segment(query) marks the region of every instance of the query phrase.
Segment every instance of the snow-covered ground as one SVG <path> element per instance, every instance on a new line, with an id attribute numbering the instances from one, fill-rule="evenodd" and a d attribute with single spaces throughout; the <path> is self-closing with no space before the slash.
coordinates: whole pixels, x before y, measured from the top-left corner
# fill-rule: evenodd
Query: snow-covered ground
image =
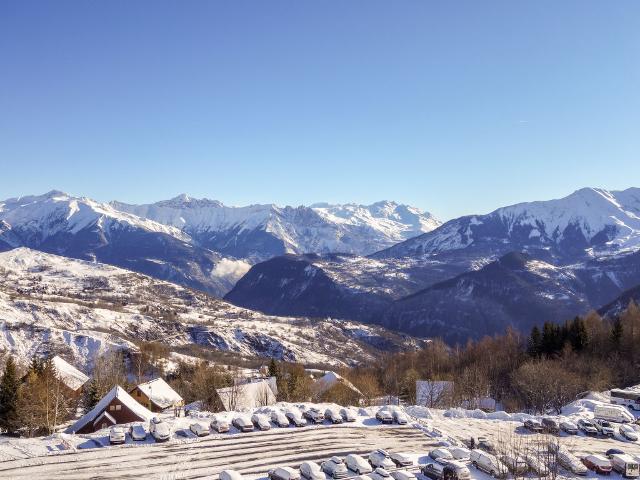
<path id="1" fill-rule="evenodd" d="M 301 428 L 272 426 L 271 431 L 240 433 L 232 427 L 228 433 L 197 437 L 188 429 L 192 422 L 209 423 L 214 414 L 232 420 L 236 412 L 219 413 L 199 412 L 190 417 L 174 418 L 167 414 L 162 416 L 172 427 L 172 439 L 166 443 L 156 444 L 149 436 L 146 441 L 134 442 L 128 437 L 125 446 L 109 446 L 107 430 L 85 435 L 61 435 L 31 439 L 0 438 L 0 478 L 24 479 L 45 478 L 83 479 L 92 478 L 129 478 L 138 477 L 166 479 L 217 478 L 220 471 L 229 468 L 238 470 L 248 479 L 265 479 L 267 470 L 276 466 L 290 466 L 296 468 L 304 461 L 320 462 L 334 455 L 343 457 L 350 453 L 365 455 L 378 448 L 409 454 L 414 459 L 414 466 L 408 469 L 418 474 L 418 466 L 432 461 L 427 454 L 438 445 L 448 444 L 462 446 L 465 439 L 483 436 L 495 441 L 515 435 L 527 440 L 537 436 L 523 429 L 522 422 L 528 416 L 499 413 L 482 416 L 475 411 L 428 409 L 424 407 L 405 407 L 410 419 L 409 425 L 379 425 L 374 416 L 379 407 L 360 408 L 352 407 L 357 419 L 353 423 L 337 425 L 322 424 Z M 619 448 L 633 455 L 640 455 L 640 443 L 627 441 L 618 436 L 614 439 L 589 437 L 582 435 L 569 436 L 563 433 L 556 439 L 579 457 L 589 453 L 602 453 L 611 448 Z M 595 399 L 577 400 L 567 407 L 567 418 L 591 418 Z M 275 406 L 258 408 L 255 412 L 268 413 L 274 408 L 286 409 L 295 405 L 280 403 Z M 488 480 L 488 476 L 470 466 L 473 480 Z M 297 407 L 307 408 L 314 406 L 324 409 L 332 404 L 304 404 Z M 591 471 L 588 477 L 597 477 Z M 565 471 L 564 477 L 572 477 Z"/>

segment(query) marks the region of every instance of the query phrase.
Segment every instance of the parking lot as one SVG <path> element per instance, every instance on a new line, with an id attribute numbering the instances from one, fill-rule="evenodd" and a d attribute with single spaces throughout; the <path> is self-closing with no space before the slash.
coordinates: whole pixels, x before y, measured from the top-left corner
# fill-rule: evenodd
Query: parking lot
<path id="1" fill-rule="evenodd" d="M 366 454 L 378 448 L 383 448 L 393 452 L 412 452 L 425 456 L 435 445 L 436 441 L 418 430 L 409 426 L 352 426 L 344 425 L 334 426 L 325 425 L 317 427 L 276 429 L 270 431 L 221 436 L 216 435 L 197 441 L 97 449 L 59 455 L 3 462 L 0 466 L 0 478 L 23 479 L 92 479 L 137 478 L 141 476 L 152 479 L 213 479 L 222 469 L 235 469 L 248 476 L 264 476 L 270 468 L 283 465 L 294 467 L 307 460 L 320 461 L 335 455 L 344 456 L 350 453 Z"/>

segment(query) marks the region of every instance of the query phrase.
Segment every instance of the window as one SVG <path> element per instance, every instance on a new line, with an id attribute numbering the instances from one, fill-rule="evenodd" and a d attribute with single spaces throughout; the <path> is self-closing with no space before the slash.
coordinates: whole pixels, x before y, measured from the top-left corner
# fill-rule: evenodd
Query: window
<path id="1" fill-rule="evenodd" d="M 121 411 L 121 405 L 117 404 L 115 410 L 117 411 Z"/>
<path id="2" fill-rule="evenodd" d="M 109 407 L 109 411 L 115 411 L 115 407 L 114 405 L 110 405 Z"/>

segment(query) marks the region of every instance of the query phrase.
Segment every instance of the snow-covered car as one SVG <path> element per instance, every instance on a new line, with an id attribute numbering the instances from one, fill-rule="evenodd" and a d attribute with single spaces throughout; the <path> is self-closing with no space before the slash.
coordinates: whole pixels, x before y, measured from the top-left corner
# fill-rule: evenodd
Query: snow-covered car
<path id="1" fill-rule="evenodd" d="M 559 433 L 560 429 L 560 423 L 555 418 L 549 417 L 544 417 L 541 421 L 544 431 L 549 432 L 547 433 L 555 434 Z"/>
<path id="2" fill-rule="evenodd" d="M 532 454 L 524 455 L 524 459 L 531 470 L 540 477 L 546 477 L 550 473 L 549 469 L 545 463 L 544 460 L 537 456 Z"/>
<path id="3" fill-rule="evenodd" d="M 608 449 L 605 453 L 605 456 L 610 459 L 614 456 L 612 455 L 618 455 L 625 454 L 625 452 L 619 449 L 615 448 L 610 448 L 612 449 Z"/>
<path id="4" fill-rule="evenodd" d="M 513 475 L 517 477 L 521 476 L 528 471 L 528 465 L 525 459 L 519 456 L 507 455 L 503 455 L 499 458 L 502 462 Z"/>
<path id="5" fill-rule="evenodd" d="M 243 476 L 238 472 L 234 470 L 232 470 L 226 469 L 228 470 L 224 470 L 219 473 L 219 480 L 243 480 Z"/>
<path id="6" fill-rule="evenodd" d="M 472 437 L 467 441 L 465 442 L 471 450 L 476 449 L 480 449 L 484 450 L 489 453 L 495 454 L 496 450 L 495 445 L 487 437 L 481 436 L 476 437 Z"/>
<path id="7" fill-rule="evenodd" d="M 454 458 L 454 459 L 459 460 L 468 460 L 470 456 L 470 450 L 466 448 L 462 447 L 451 447 L 453 448 L 449 448 L 449 450 Z"/>
<path id="8" fill-rule="evenodd" d="M 404 412 L 401 411 L 397 409 L 393 411 L 392 415 L 395 422 L 396 423 L 400 425 L 405 425 L 408 423 L 408 419 Z"/>
<path id="9" fill-rule="evenodd" d="M 557 454 L 557 463 L 572 473 L 579 475 L 587 475 L 588 471 L 587 467 L 575 456 L 571 453 L 564 447 L 558 447 L 553 444 L 549 444 L 548 448 L 552 453 L 557 447 L 556 456 Z"/>
<path id="10" fill-rule="evenodd" d="M 325 419 L 323 413 L 318 408 L 313 407 L 308 409 L 303 412 L 303 416 L 310 422 L 317 424 L 323 423 Z"/>
<path id="11" fill-rule="evenodd" d="M 323 472 L 329 476 L 334 479 L 339 479 L 344 478 L 348 476 L 348 471 L 346 466 L 342 459 L 336 456 L 333 456 L 328 460 L 321 463 L 321 468 Z"/>
<path id="12" fill-rule="evenodd" d="M 372 480 L 391 480 L 392 478 L 390 474 L 386 469 L 379 467 L 378 467 L 370 474 L 369 475 Z"/>
<path id="13" fill-rule="evenodd" d="M 598 430 L 594 424 L 588 420 L 584 419 L 580 419 L 577 424 L 578 428 L 584 433 L 587 435 L 593 436 L 597 436 L 598 434 Z"/>
<path id="14" fill-rule="evenodd" d="M 210 431 L 208 426 L 200 422 L 194 422 L 196 423 L 192 423 L 189 427 L 190 431 L 197 436 L 200 437 L 206 436 L 210 434 Z"/>
<path id="15" fill-rule="evenodd" d="M 343 419 L 338 410 L 334 408 L 327 408 L 324 413 L 324 417 L 332 423 L 335 424 L 339 424 L 343 423 Z"/>
<path id="16" fill-rule="evenodd" d="M 271 414 L 271 421 L 277 426 L 281 428 L 283 428 L 289 426 L 289 420 L 285 414 L 280 410 L 274 410 Z"/>
<path id="17" fill-rule="evenodd" d="M 429 453 L 429 457 L 430 457 L 434 460 L 442 459 L 449 460 L 454 460 L 454 458 L 452 454 L 448 449 L 444 448 L 438 448 L 431 450 Z"/>
<path id="18" fill-rule="evenodd" d="M 403 467 L 412 466 L 414 462 L 411 456 L 407 454 L 398 452 L 390 453 L 391 459 L 397 467 Z"/>
<path id="19" fill-rule="evenodd" d="M 325 480 L 326 477 L 320 466 L 316 463 L 311 461 L 305 461 L 300 466 L 300 473 L 302 477 L 307 480 Z"/>
<path id="20" fill-rule="evenodd" d="M 374 468 L 378 468 L 391 469 L 395 467 L 395 463 L 393 461 L 390 457 L 389 453 L 382 449 L 378 449 L 371 452 L 368 458 L 369 462 Z"/>
<path id="21" fill-rule="evenodd" d="M 375 416 L 378 421 L 384 424 L 389 424 L 393 423 L 393 416 L 390 410 L 386 408 L 382 408 L 377 411 Z"/>
<path id="22" fill-rule="evenodd" d="M 582 463 L 589 469 L 599 474 L 610 474 L 612 470 L 612 465 L 610 460 L 602 455 L 598 455 L 594 454 L 592 455 L 588 455 L 582 458 Z"/>
<path id="23" fill-rule="evenodd" d="M 303 427 L 307 425 L 307 421 L 306 420 L 298 409 L 290 409 L 286 411 L 285 415 L 289 421 L 289 423 L 297 427 Z"/>
<path id="24" fill-rule="evenodd" d="M 143 424 L 135 424 L 131 426 L 130 431 L 130 435 L 133 441 L 141 441 L 145 440 L 147 436 L 147 432 Z"/>
<path id="25" fill-rule="evenodd" d="M 470 459 L 473 466 L 478 469 L 496 478 L 502 478 L 506 477 L 508 470 L 504 464 L 493 455 L 484 451 L 477 449 L 473 449 L 470 454 Z"/>
<path id="26" fill-rule="evenodd" d="M 577 425 L 573 422 L 566 420 L 561 422 L 560 423 L 560 429 L 564 432 L 571 435 L 575 435 L 578 433 L 578 429 Z"/>
<path id="27" fill-rule="evenodd" d="M 355 422 L 356 420 L 356 416 L 352 410 L 348 408 L 343 408 L 340 410 L 340 414 L 345 422 Z"/>
<path id="28" fill-rule="evenodd" d="M 609 421 L 601 419 L 594 419 L 593 423 L 597 429 L 600 434 L 611 437 L 615 436 L 615 429 L 613 425 Z"/>
<path id="29" fill-rule="evenodd" d="M 300 480 L 300 472 L 290 467 L 277 467 L 268 471 L 268 478 L 271 480 Z"/>
<path id="30" fill-rule="evenodd" d="M 157 442 L 161 442 L 169 440 L 171 433 L 170 428 L 168 424 L 158 417 L 153 417 L 149 424 L 149 432 L 154 438 Z"/>
<path id="31" fill-rule="evenodd" d="M 626 439 L 630 441 L 638 441 L 639 437 L 638 438 L 638 434 L 631 425 L 620 425 L 619 428 L 619 433 Z"/>
<path id="32" fill-rule="evenodd" d="M 469 480 L 471 477 L 469 469 L 462 463 L 455 461 L 450 461 L 446 462 L 437 462 L 426 464 L 421 467 L 421 473 L 425 476 L 433 480 Z"/>
<path id="33" fill-rule="evenodd" d="M 362 456 L 355 454 L 348 454 L 345 460 L 345 464 L 348 469 L 354 472 L 359 475 L 372 473 L 373 469 L 370 463 L 365 460 Z"/>
<path id="34" fill-rule="evenodd" d="M 126 434 L 124 428 L 120 426 L 115 426 L 110 429 L 109 436 L 109 440 L 110 444 L 121 444 L 125 443 L 126 439 Z"/>
<path id="35" fill-rule="evenodd" d="M 417 478 L 414 473 L 404 470 L 396 470 L 390 472 L 391 477 L 395 480 L 417 480 Z"/>
<path id="36" fill-rule="evenodd" d="M 224 418 L 220 416 L 215 416 L 210 423 L 211 428 L 215 431 L 219 433 L 224 433 L 229 431 L 230 425 L 228 421 Z"/>
<path id="37" fill-rule="evenodd" d="M 261 414 L 253 414 L 251 418 L 253 425 L 257 428 L 262 431 L 270 430 L 271 426 L 269 419 L 265 415 Z"/>
<path id="38" fill-rule="evenodd" d="M 524 427 L 528 430 L 532 432 L 539 433 L 543 431 L 544 429 L 542 424 L 539 420 L 535 419 L 528 419 L 524 421 Z"/>
<path id="39" fill-rule="evenodd" d="M 242 432 L 250 432 L 254 430 L 254 426 L 251 419 L 248 415 L 239 415 L 234 417 L 232 421 L 233 426 L 238 430 Z"/>

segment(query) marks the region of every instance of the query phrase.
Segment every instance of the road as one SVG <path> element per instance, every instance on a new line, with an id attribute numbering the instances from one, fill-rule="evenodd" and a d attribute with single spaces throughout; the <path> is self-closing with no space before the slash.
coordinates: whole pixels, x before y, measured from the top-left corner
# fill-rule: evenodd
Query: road
<path id="1" fill-rule="evenodd" d="M 231 468 L 249 476 L 264 476 L 269 468 L 282 465 L 294 467 L 307 460 L 319 461 L 335 455 L 343 457 L 350 453 L 367 454 L 377 448 L 384 448 L 390 451 L 415 452 L 424 455 L 434 446 L 435 441 L 420 431 L 409 426 L 352 426 L 344 425 L 296 429 L 292 428 L 233 435 L 213 436 L 190 442 L 117 447 L 79 451 L 72 453 L 2 462 L 0 466 L 0 478 L 39 480 L 60 479 L 70 480 L 139 478 L 168 480 L 179 479 L 215 479 L 221 470 Z"/>

